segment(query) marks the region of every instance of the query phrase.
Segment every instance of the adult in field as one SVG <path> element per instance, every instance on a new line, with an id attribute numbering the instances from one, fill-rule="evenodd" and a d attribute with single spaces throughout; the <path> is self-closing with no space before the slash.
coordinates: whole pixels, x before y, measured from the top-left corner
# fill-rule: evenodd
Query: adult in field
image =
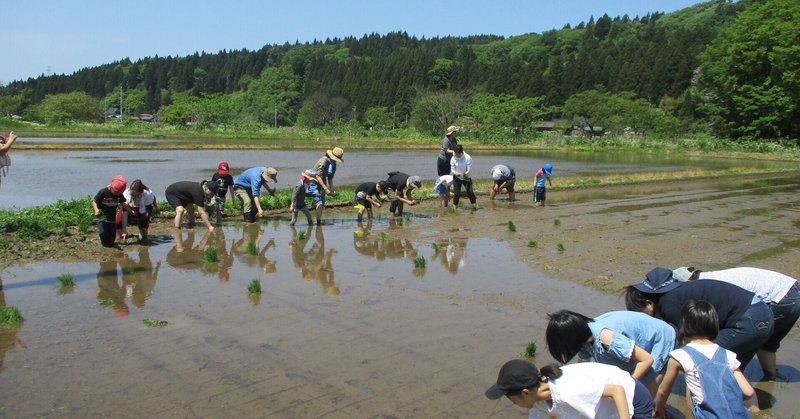
<path id="1" fill-rule="evenodd" d="M 270 195 L 274 195 L 276 190 L 275 187 L 270 186 L 270 182 L 277 183 L 277 170 L 271 167 L 254 167 L 246 170 L 234 180 L 233 191 L 234 195 L 242 202 L 243 217 L 245 222 L 254 222 L 256 218 L 262 217 L 264 213 L 260 201 L 261 188 L 264 187 Z"/>
<path id="2" fill-rule="evenodd" d="M 186 213 L 190 227 L 194 226 L 195 218 L 195 213 L 194 206 L 197 206 L 197 211 L 200 215 L 203 223 L 207 228 L 209 233 L 215 229 L 210 223 L 208 214 L 205 209 L 207 203 L 214 195 L 218 187 L 218 183 L 203 181 L 200 182 L 190 181 L 182 181 L 176 182 L 168 186 L 165 192 L 165 197 L 168 202 L 175 210 L 176 214 L 174 220 L 174 224 L 176 228 L 180 228 L 183 215 Z"/>
<path id="3" fill-rule="evenodd" d="M 739 267 L 714 271 L 703 271 L 690 267 L 681 267 L 673 271 L 673 276 L 681 281 L 689 281 L 710 279 L 730 283 L 753 293 L 771 309 L 774 322 L 774 329 L 770 339 L 757 351 L 757 356 L 763 371 L 765 381 L 773 381 L 777 378 L 776 353 L 782 340 L 792 329 L 800 316 L 800 288 L 796 279 L 775 271 L 750 267 Z"/>
<path id="4" fill-rule="evenodd" d="M 735 353 L 743 369 L 771 336 L 774 322 L 769 307 L 751 292 L 737 286 L 722 281 L 710 280 L 682 282 L 673 277 L 671 270 L 658 267 L 648 272 L 644 281 L 627 287 L 625 299 L 627 310 L 639 311 L 661 319 L 675 326 L 679 324 L 683 304 L 689 300 L 704 300 L 713 305 L 718 314 L 719 332 L 715 340 L 718 345 Z"/>
<path id="5" fill-rule="evenodd" d="M 504 189 L 508 190 L 509 201 L 515 201 L 515 192 L 514 188 L 515 184 L 515 172 L 514 168 L 506 164 L 497 164 L 491 170 L 491 176 L 493 181 L 493 185 L 490 194 L 490 200 L 494 200 L 497 193 Z"/>
<path id="6" fill-rule="evenodd" d="M 10 157 L 8 153 L 17 138 L 13 131 L 8 132 L 10 133 L 4 134 L 0 134 L 0 183 L 2 182 L 2 178 L 7 175 L 7 170 L 11 163 Z"/>
<path id="7" fill-rule="evenodd" d="M 460 200 L 462 185 L 465 189 L 469 200 L 473 209 L 476 209 L 476 197 L 473 188 L 472 179 L 470 174 L 472 165 L 472 160 L 470 155 L 463 150 L 463 145 L 456 145 L 455 152 L 450 162 L 451 172 L 453 179 L 453 189 L 454 193 L 453 202 L 453 207 L 457 209 Z"/>
<path id="8" fill-rule="evenodd" d="M 437 158 L 437 176 L 450 175 L 450 160 L 454 154 L 456 145 L 458 145 L 457 137 L 458 129 L 456 126 L 449 126 L 446 131 L 446 134 L 442 142 L 441 148 Z"/>
<path id="9" fill-rule="evenodd" d="M 312 198 L 312 202 L 315 208 L 316 214 L 316 221 L 319 226 L 322 221 L 322 216 L 326 201 L 326 194 L 327 194 L 335 197 L 336 193 L 333 185 L 333 181 L 338 163 L 343 163 L 343 148 L 335 147 L 326 151 L 325 155 L 316 162 L 314 169 L 317 175 L 317 182 L 324 191 L 319 191 L 319 196 Z"/>

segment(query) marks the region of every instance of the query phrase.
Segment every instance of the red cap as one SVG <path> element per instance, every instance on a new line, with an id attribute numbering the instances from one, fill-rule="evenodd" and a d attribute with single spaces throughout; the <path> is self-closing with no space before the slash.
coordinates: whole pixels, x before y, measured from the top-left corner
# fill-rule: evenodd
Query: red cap
<path id="1" fill-rule="evenodd" d="M 219 174 L 224 175 L 230 174 L 229 173 L 229 166 L 228 162 L 223 162 L 225 161 L 218 163 L 218 170 Z"/>
<path id="2" fill-rule="evenodd" d="M 120 176 L 115 176 L 112 180 L 108 186 L 109 190 L 110 190 L 116 194 L 122 194 L 127 187 L 127 183 L 124 177 Z"/>

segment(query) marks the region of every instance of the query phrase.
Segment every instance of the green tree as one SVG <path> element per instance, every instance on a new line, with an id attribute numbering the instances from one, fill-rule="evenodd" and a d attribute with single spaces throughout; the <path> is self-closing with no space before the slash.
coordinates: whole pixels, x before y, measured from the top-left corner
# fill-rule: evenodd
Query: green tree
<path id="1" fill-rule="evenodd" d="M 364 115 L 364 125 L 370 128 L 385 130 L 386 129 L 392 128 L 392 116 L 387 107 L 369 107 Z"/>
<path id="2" fill-rule="evenodd" d="M 254 79 L 250 82 L 244 95 L 244 107 L 243 112 L 256 120 L 264 123 L 273 124 L 277 121 L 278 126 L 293 125 L 296 119 L 301 96 L 301 81 L 289 65 L 280 67 L 271 67 L 264 69 L 259 78 Z"/>
<path id="3" fill-rule="evenodd" d="M 159 122 L 166 124 L 179 126 L 183 126 L 190 120 L 190 106 L 186 103 L 175 103 L 171 105 L 162 106 L 158 113 L 158 118 Z"/>
<path id="4" fill-rule="evenodd" d="M 495 95 L 488 93 L 481 93 L 474 96 L 465 110 L 466 115 L 472 117 L 478 125 L 479 132 L 489 132 L 498 130 L 515 132 L 521 134 L 537 120 L 541 120 L 542 116 L 547 113 L 542 106 L 543 98 L 518 98 L 512 95 L 504 94 Z"/>
<path id="5" fill-rule="evenodd" d="M 733 23 L 714 40 L 700 57 L 701 67 L 698 90 L 693 96 L 703 98 L 699 108 L 717 132 L 722 135 L 737 138 L 800 138 L 800 3 L 795 0 L 767 0 L 755 4 L 741 12 Z"/>
<path id="6" fill-rule="evenodd" d="M 68 93 L 52 95 L 47 95 L 37 108 L 36 114 L 39 120 L 48 124 L 63 124 L 71 122 L 98 122 L 101 118 L 101 106 L 99 101 L 82 92 L 72 92 Z"/>
<path id="7" fill-rule="evenodd" d="M 450 87 L 453 74 L 453 61 L 445 58 L 437 58 L 433 67 L 428 73 L 431 80 L 431 86 L 436 90 L 446 89 Z"/>
<path id="8" fill-rule="evenodd" d="M 461 111 L 467 103 L 465 97 L 462 93 L 456 92 L 445 91 L 436 93 L 424 92 L 419 92 L 412 109 L 411 116 L 412 122 L 420 131 L 427 132 L 433 135 L 439 135 L 453 122 L 460 116 Z"/>

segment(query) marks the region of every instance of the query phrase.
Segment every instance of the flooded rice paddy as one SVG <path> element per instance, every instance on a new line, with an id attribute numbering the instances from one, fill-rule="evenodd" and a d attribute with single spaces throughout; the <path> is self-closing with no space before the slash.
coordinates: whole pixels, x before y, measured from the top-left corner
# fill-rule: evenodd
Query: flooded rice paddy
<path id="1" fill-rule="evenodd" d="M 624 306 L 617 295 L 548 275 L 559 252 L 541 231 L 541 249 L 520 251 L 505 220 L 518 219 L 520 235 L 527 227 L 522 218 L 564 230 L 567 253 L 577 251 L 577 244 L 566 240 L 576 210 L 608 217 L 615 206 L 617 213 L 666 210 L 656 203 L 622 210 L 619 200 L 641 203 L 644 198 L 674 200 L 675 194 L 627 188 L 613 197 L 573 196 L 543 210 L 534 210 L 527 201 L 486 203 L 476 212 L 455 213 L 428 208 L 392 224 L 385 216 L 359 226 L 350 214 L 329 212 L 324 226 L 289 226 L 284 216 L 249 225 L 231 221 L 210 234 L 203 228 L 158 235 L 151 246 L 127 245 L 122 251 L 96 250 L 113 253 L 111 259 L 89 254 L 79 263 L 41 262 L 3 270 L 0 302 L 18 307 L 26 319 L 21 329 L 0 329 L 0 417 L 329 417 L 333 418 L 392 417 L 526 417 L 526 413 L 505 400 L 490 401 L 482 395 L 504 360 L 516 357 L 531 340 L 538 343 L 537 365 L 552 362 L 543 341 L 547 313 L 566 306 L 592 315 Z M 773 407 L 760 417 L 791 417 L 798 404 L 791 399 L 800 380 L 800 339 L 796 333 L 784 341 L 778 367 L 789 376 L 789 383 L 757 383 L 762 406 Z M 698 190 L 677 191 L 689 202 L 700 202 Z M 59 287 L 58 275 L 73 275 L 74 288 Z M 253 280 L 260 281 L 263 293 L 249 296 L 247 286 Z M 679 409 L 685 404 L 677 389 L 669 404 Z M 216 249 L 216 262 L 204 259 L 207 248 Z M 757 381 L 759 369 L 752 363 L 747 376 Z M 526 263 L 526 254 L 537 255 L 541 262 Z M 166 327 L 148 327 L 144 321 L 163 322 Z M 552 226 L 551 216 L 563 217 L 562 225 Z M 414 266 L 417 259 L 425 258 L 425 268 Z M 731 199 L 711 194 L 712 200 Z"/>
<path id="2" fill-rule="evenodd" d="M 167 149 L 107 150 L 91 150 L 92 144 L 99 143 L 154 142 L 158 140 L 136 139 L 33 139 L 21 138 L 19 142 L 74 143 L 85 143 L 88 150 L 40 150 L 16 149 L 12 156 L 12 164 L 3 182 L 0 209 L 22 208 L 53 203 L 60 199 L 72 199 L 92 196 L 114 176 L 122 175 L 129 180 L 139 178 L 161 197 L 167 186 L 176 181 L 210 179 L 220 161 L 229 161 L 234 177 L 251 166 L 273 166 L 279 171 L 278 188 L 289 188 L 294 185 L 301 170 L 312 166 L 324 153 L 326 147 L 322 145 L 319 150 L 174 150 Z M 613 174 L 683 170 L 689 168 L 725 168 L 737 166 L 758 167 L 792 164 L 778 162 L 735 159 L 691 158 L 659 154 L 609 153 L 546 151 L 468 151 L 473 157 L 473 178 L 489 178 L 491 167 L 502 162 L 515 167 L 519 179 L 532 179 L 539 168 L 547 161 L 554 163 L 556 176 L 585 178 Z M 357 185 L 364 181 L 384 179 L 388 171 L 397 170 L 418 175 L 429 185 L 435 181 L 436 150 L 345 151 L 345 161 L 336 172 L 336 186 Z M 46 168 L 48 175 L 43 177 L 42 170 Z"/>

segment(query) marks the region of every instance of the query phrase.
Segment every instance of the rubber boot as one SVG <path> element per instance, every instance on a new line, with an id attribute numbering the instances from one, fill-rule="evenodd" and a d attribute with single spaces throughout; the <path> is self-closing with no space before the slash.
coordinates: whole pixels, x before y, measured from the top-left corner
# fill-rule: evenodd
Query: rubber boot
<path id="1" fill-rule="evenodd" d="M 244 221 L 248 223 L 251 223 L 255 221 L 255 214 L 254 214 L 250 212 L 244 214 Z"/>
<path id="2" fill-rule="evenodd" d="M 148 243 L 148 229 L 141 229 L 140 227 L 140 239 L 139 243 L 143 245 L 149 244 Z"/>

